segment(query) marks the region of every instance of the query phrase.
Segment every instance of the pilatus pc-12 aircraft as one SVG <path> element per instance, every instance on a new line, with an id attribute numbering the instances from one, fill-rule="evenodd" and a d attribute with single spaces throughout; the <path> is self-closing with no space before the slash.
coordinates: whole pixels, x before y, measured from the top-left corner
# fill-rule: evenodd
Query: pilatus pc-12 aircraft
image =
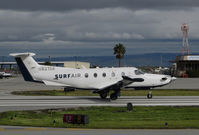
<path id="1" fill-rule="evenodd" d="M 177 78 L 166 75 L 154 74 L 145 73 L 134 67 L 107 68 L 96 68 L 90 69 L 82 68 L 84 69 L 79 69 L 60 67 L 40 65 L 33 59 L 34 53 L 26 53 L 15 53 L 9 54 L 15 57 L 17 63 L 23 76 L 25 81 L 41 82 L 47 85 L 57 86 L 61 86 L 67 88 L 76 88 L 84 90 L 93 90 L 94 93 L 98 93 L 102 99 L 105 99 L 111 90 L 115 91 L 110 95 L 110 100 L 116 100 L 120 94 L 120 90 L 125 88 L 144 89 L 149 90 L 152 88 L 166 85 L 172 82 L 174 80 Z M 147 98 L 153 98 L 150 90 L 147 96 Z"/>

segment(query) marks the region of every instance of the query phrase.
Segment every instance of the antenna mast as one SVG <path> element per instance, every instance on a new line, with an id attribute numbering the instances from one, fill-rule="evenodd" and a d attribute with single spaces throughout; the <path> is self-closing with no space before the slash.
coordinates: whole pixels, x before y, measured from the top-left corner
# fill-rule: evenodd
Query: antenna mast
<path id="1" fill-rule="evenodd" d="M 190 53 L 189 47 L 188 36 L 189 27 L 188 26 L 185 22 L 181 27 L 181 30 L 183 34 L 182 48 L 182 54 L 183 56 L 186 52 L 188 56 Z"/>

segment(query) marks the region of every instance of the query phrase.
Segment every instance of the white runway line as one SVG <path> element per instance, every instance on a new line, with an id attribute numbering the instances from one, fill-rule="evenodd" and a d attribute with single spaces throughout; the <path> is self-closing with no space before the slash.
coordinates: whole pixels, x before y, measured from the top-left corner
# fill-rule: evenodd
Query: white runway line
<path id="1" fill-rule="evenodd" d="M 190 96 L 184 96 L 186 97 L 180 96 L 173 96 L 169 97 L 167 96 L 157 97 L 153 99 L 148 99 L 139 97 L 137 100 L 136 97 L 131 98 L 129 97 L 124 97 L 120 98 L 116 101 L 102 100 L 97 97 L 83 97 L 69 96 L 71 97 L 63 96 L 58 97 L 50 96 L 44 96 L 40 97 L 36 96 L 28 96 L 30 97 L 22 96 L 16 96 L 12 99 L 9 95 L 8 97 L 0 98 L 0 102 L 1 110 L 2 112 L 4 108 L 8 109 L 13 110 L 13 108 L 16 108 L 20 110 L 25 110 L 27 106 L 28 107 L 38 107 L 42 109 L 42 108 L 46 107 L 50 108 L 51 107 L 71 107 L 100 106 L 126 106 L 126 104 L 130 102 L 135 106 L 199 106 L 199 97 L 195 96 L 194 97 Z"/>

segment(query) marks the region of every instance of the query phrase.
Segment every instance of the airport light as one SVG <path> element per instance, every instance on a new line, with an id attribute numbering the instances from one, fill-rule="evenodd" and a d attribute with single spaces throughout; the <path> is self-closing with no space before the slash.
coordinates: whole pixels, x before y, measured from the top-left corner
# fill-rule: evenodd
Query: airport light
<path id="1" fill-rule="evenodd" d="M 127 103 L 127 109 L 129 112 L 133 110 L 133 106 L 132 103 Z"/>

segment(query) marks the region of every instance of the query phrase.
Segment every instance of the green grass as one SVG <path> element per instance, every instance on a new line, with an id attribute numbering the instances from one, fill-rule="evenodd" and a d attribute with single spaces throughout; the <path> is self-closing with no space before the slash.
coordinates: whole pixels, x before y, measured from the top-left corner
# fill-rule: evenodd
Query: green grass
<path id="1" fill-rule="evenodd" d="M 64 90 L 42 90 L 38 91 L 18 91 L 12 92 L 12 94 L 17 95 L 37 96 L 43 96 L 41 95 L 50 96 L 99 96 L 99 94 L 93 94 L 92 91 L 84 90 L 78 90 L 67 92 L 62 91 Z M 184 90 L 176 89 L 172 90 L 172 89 L 165 90 L 161 90 L 155 89 L 156 90 L 152 90 L 153 94 L 153 96 L 199 96 L 199 90 Z M 122 96 L 146 96 L 148 92 L 147 90 L 122 90 L 121 93 Z"/>
<path id="2" fill-rule="evenodd" d="M 129 112 L 126 109 L 126 107 L 91 107 L 85 108 L 71 109 L 65 110 L 67 109 L 48 110 L 26 111 L 17 111 L 13 112 L 13 111 L 8 112 L 0 113 L 0 125 L 11 125 L 26 126 L 59 127 L 82 128 L 98 128 L 107 129 L 105 128 L 114 129 L 167 129 L 167 128 L 171 129 L 194 128 L 199 129 L 199 117 L 198 113 L 199 111 L 199 107 L 144 107 L 136 106 L 133 111 Z M 87 114 L 89 117 L 89 121 L 90 121 L 88 125 L 80 125 L 66 124 L 62 122 L 63 114 Z M 10 117 L 16 115 L 12 121 Z M 56 124 L 53 124 L 53 120 L 56 120 Z M 165 126 L 166 121 L 168 124 L 168 126 Z"/>

